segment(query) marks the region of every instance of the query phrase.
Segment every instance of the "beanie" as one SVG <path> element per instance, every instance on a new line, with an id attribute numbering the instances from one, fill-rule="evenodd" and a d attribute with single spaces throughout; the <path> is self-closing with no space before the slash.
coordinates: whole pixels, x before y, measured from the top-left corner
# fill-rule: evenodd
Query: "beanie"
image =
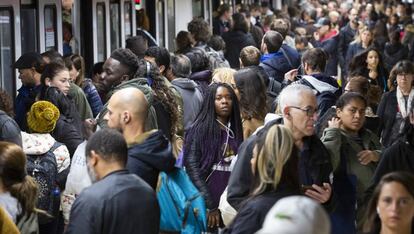
<path id="1" fill-rule="evenodd" d="M 60 115 L 59 109 L 54 105 L 50 102 L 46 101 L 37 101 L 31 106 L 30 110 L 27 114 L 27 122 L 29 129 L 36 133 L 49 133 L 54 130 L 57 121 Z"/>

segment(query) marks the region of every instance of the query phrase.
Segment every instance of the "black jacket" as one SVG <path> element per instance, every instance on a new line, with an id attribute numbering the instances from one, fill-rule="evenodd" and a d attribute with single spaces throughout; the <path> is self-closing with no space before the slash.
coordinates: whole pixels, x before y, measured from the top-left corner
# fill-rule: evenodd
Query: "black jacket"
<path id="1" fill-rule="evenodd" d="M 413 173 L 414 171 L 414 147 L 407 142 L 400 140 L 385 150 L 382 155 L 379 163 L 377 167 L 374 175 L 372 179 L 372 183 L 366 191 L 365 194 L 365 204 L 367 204 L 375 188 L 381 179 L 383 175 L 391 172 L 400 171 L 405 171 Z"/>
<path id="2" fill-rule="evenodd" d="M 227 200 L 236 210 L 239 210 L 241 204 L 248 196 L 251 188 L 253 175 L 252 175 L 250 162 L 254 146 L 259 136 L 265 132 L 265 129 L 270 128 L 272 125 L 281 123 L 281 119 L 272 121 L 265 125 L 264 129 L 260 130 L 257 135 L 253 135 L 243 142 L 238 151 L 238 159 L 233 169 L 229 180 Z M 305 181 L 309 181 L 314 184 L 322 185 L 322 183 L 330 183 L 330 176 L 332 172 L 332 166 L 329 153 L 323 144 L 316 135 L 307 137 L 303 140 L 308 144 L 309 158 L 305 164 L 306 166 L 307 172 L 304 177 L 300 172 L 300 180 L 306 185 L 311 185 L 303 182 Z M 303 158 L 304 157 L 299 157 L 299 164 Z M 330 210 L 332 204 L 327 204 Z"/>
<path id="3" fill-rule="evenodd" d="M 295 195 L 299 195 L 299 192 L 291 189 L 286 188 L 282 185 L 278 185 L 278 189 L 275 191 L 270 191 L 260 195 L 247 200 L 245 204 L 239 211 L 233 222 L 229 226 L 225 233 L 238 234 L 249 234 L 254 233 L 259 230 L 262 226 L 267 213 L 273 206 L 276 202 L 282 198 L 289 196 Z"/>
<path id="4" fill-rule="evenodd" d="M 0 141 L 5 141 L 17 144 L 17 145 L 22 146 L 22 142 L 21 133 L 20 129 L 16 122 L 4 112 L 5 111 L 0 110 Z"/>
<path id="5" fill-rule="evenodd" d="M 168 172 L 174 169 L 175 159 L 172 153 L 172 149 L 171 145 L 162 132 L 158 130 L 149 135 L 142 143 L 133 145 L 128 149 L 128 159 L 126 167 L 130 172 L 136 174 L 149 184 L 154 190 L 157 185 L 158 176 L 160 171 Z"/>
<path id="6" fill-rule="evenodd" d="M 377 110 L 377 114 L 380 120 L 379 131 L 381 138 L 381 142 L 385 148 L 389 147 L 392 143 L 393 139 L 390 139 L 392 134 L 392 130 L 395 120 L 396 114 L 398 111 L 398 104 L 396 96 L 396 91 L 391 91 L 384 94 L 381 100 Z"/>
<path id="7" fill-rule="evenodd" d="M 119 170 L 111 173 L 89 187 L 83 190 L 74 203 L 72 207 L 69 224 L 66 233 L 70 234 L 72 233 L 93 234 L 125 233 L 158 234 L 160 218 L 160 211 L 155 192 L 151 188 L 151 187 L 140 178 L 135 175 L 129 173 L 125 170 Z"/>
<path id="8" fill-rule="evenodd" d="M 402 60 L 408 59 L 409 50 L 408 47 L 400 43 L 396 44 L 386 43 L 383 55 L 383 63 L 385 67 L 388 71 L 392 71 L 391 70 L 396 63 Z"/>
<path id="9" fill-rule="evenodd" d="M 348 23 L 347 25 L 340 30 L 339 37 L 339 42 L 338 49 L 339 57 L 338 55 L 340 65 L 342 69 L 346 69 L 346 65 L 348 64 L 346 59 L 347 51 L 349 47 L 349 45 L 354 39 L 356 32 L 356 30 L 353 30 Z"/>
<path id="10" fill-rule="evenodd" d="M 291 70 L 299 67 L 301 62 L 299 53 L 297 51 L 286 44 L 282 44 L 281 49 L 271 58 L 265 60 L 260 63 L 260 66 L 264 68 L 269 77 L 272 77 L 278 81 L 283 83 L 285 73 Z"/>
<path id="11" fill-rule="evenodd" d="M 224 33 L 222 36 L 226 44 L 225 58 L 227 59 L 229 63 L 231 68 L 237 68 L 237 70 L 240 66 L 239 58 L 240 52 L 244 47 L 249 46 L 256 46 L 254 39 L 250 33 L 246 33 L 242 31 L 231 31 Z"/>
<path id="12" fill-rule="evenodd" d="M 337 73 L 338 59 L 338 47 L 339 35 L 337 35 L 333 37 L 328 39 L 321 42 L 316 40 L 313 44 L 315 48 L 322 48 L 328 55 L 328 59 L 325 70 L 325 73 L 330 76 L 337 76 L 338 72 Z"/>
<path id="13" fill-rule="evenodd" d="M 358 54 L 364 51 L 365 50 L 362 46 L 361 43 L 354 43 L 349 45 L 347 51 L 346 50 L 345 61 L 345 69 L 348 73 L 349 65 L 354 57 Z"/>
<path id="14" fill-rule="evenodd" d="M 76 128 L 73 120 L 71 119 L 66 118 L 65 116 L 61 115 L 58 120 L 55 128 L 51 133 L 51 134 L 55 140 L 64 144 L 67 146 L 71 159 L 79 144 L 81 144 L 84 140 L 81 132 Z"/>

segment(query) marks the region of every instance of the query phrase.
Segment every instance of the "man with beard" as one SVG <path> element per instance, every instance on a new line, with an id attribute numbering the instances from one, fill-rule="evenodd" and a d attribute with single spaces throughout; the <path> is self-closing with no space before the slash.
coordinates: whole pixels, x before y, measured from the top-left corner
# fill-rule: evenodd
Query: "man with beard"
<path id="1" fill-rule="evenodd" d="M 93 183 L 91 186 L 83 190 L 76 200 L 72 208 L 69 226 L 66 233 L 140 233 L 144 234 L 151 233 L 157 234 L 159 230 L 159 221 L 160 213 L 156 195 L 149 185 L 137 176 L 129 173 L 125 168 L 127 160 L 127 145 L 122 135 L 115 130 L 105 129 L 97 132 L 90 138 L 86 148 L 86 155 L 88 171 Z"/>
<path id="2" fill-rule="evenodd" d="M 108 123 L 108 127 L 116 129 L 122 133 L 128 145 L 128 160 L 126 167 L 130 172 L 136 174 L 149 184 L 154 189 L 156 188 L 159 172 L 162 171 L 168 172 L 174 169 L 175 159 L 172 153 L 171 145 L 161 130 L 153 129 L 145 132 L 145 124 L 149 106 L 148 102 L 145 97 L 144 93 L 138 89 L 134 88 L 126 88 L 114 93 L 108 103 L 108 112 L 104 118 Z"/>

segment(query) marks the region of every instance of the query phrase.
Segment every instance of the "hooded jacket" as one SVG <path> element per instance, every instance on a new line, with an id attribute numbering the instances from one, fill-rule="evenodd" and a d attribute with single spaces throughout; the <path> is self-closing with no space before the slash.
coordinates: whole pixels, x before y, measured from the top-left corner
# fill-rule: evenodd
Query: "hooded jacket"
<path id="1" fill-rule="evenodd" d="M 255 42 L 253 37 L 250 33 L 246 33 L 240 30 L 236 30 L 238 31 L 233 31 L 225 32 L 222 36 L 226 44 L 226 48 L 225 57 L 228 61 L 231 67 L 232 68 L 236 68 L 237 70 L 240 66 L 239 56 L 242 49 L 247 46 L 256 46 L 256 42 Z"/>
<path id="2" fill-rule="evenodd" d="M 22 141 L 21 136 L 20 129 L 16 122 L 3 111 L 0 110 L 0 141 L 6 141 L 14 143 L 20 146 L 22 146 Z"/>
<path id="3" fill-rule="evenodd" d="M 312 45 L 316 48 L 321 48 L 328 54 L 329 58 L 326 65 L 325 72 L 327 75 L 332 76 L 337 76 L 338 72 L 337 65 L 338 67 L 338 56 L 339 58 L 338 51 L 338 45 L 339 37 L 340 36 L 336 35 L 328 39 L 321 41 L 314 41 Z"/>
<path id="4" fill-rule="evenodd" d="M 128 159 L 126 167 L 130 172 L 135 174 L 142 178 L 145 181 L 155 190 L 157 185 L 158 176 L 160 171 L 169 172 L 173 170 L 175 163 L 175 159 L 172 153 L 172 148 L 170 142 L 166 138 L 163 133 L 159 130 L 153 130 L 140 135 L 136 144 L 130 145 L 128 149 Z"/>
<path id="5" fill-rule="evenodd" d="M 194 81 L 200 88 L 203 95 L 206 94 L 209 85 L 211 81 L 212 76 L 212 72 L 209 70 L 203 70 L 205 71 L 194 72 L 191 74 L 190 79 Z"/>
<path id="6" fill-rule="evenodd" d="M 342 69 L 347 69 L 346 66 L 347 64 L 346 59 L 347 51 L 351 42 L 353 41 L 357 30 L 352 29 L 349 22 L 348 24 L 340 30 L 339 37 L 339 43 L 338 47 L 339 57 L 338 55 L 340 65 Z"/>
<path id="7" fill-rule="evenodd" d="M 177 78 L 173 80 L 172 79 L 171 83 L 176 90 L 181 94 L 183 102 L 184 112 L 184 130 L 187 131 L 195 119 L 202 106 L 203 96 L 197 84 L 193 81 L 187 78 Z"/>
<path id="8" fill-rule="evenodd" d="M 114 93 L 125 88 L 133 87 L 138 89 L 143 92 L 147 100 L 150 107 L 148 113 L 146 124 L 146 130 L 156 129 L 158 128 L 156 114 L 153 106 L 153 102 L 152 89 L 148 85 L 146 78 L 135 78 L 128 81 L 123 82 L 109 91 L 106 96 L 106 100 L 109 100 Z M 104 128 L 107 127 L 107 122 L 104 117 L 108 111 L 107 107 L 108 105 L 108 101 L 103 107 L 97 118 L 97 122 L 99 126 Z"/>
<path id="9" fill-rule="evenodd" d="M 56 141 L 50 134 L 46 134 L 34 133 L 30 134 L 22 131 L 23 152 L 27 155 L 36 156 L 40 156 L 46 153 L 51 150 Z M 64 170 L 69 167 L 70 163 L 69 151 L 65 145 L 61 145 L 52 152 L 56 158 L 58 174 Z"/>
<path id="10" fill-rule="evenodd" d="M 300 55 L 295 49 L 291 48 L 286 44 L 282 44 L 281 48 L 278 52 L 262 56 L 260 66 L 264 68 L 269 77 L 272 77 L 281 83 L 283 81 L 285 73 L 300 66 Z"/>
<path id="11" fill-rule="evenodd" d="M 385 46 L 383 55 L 384 63 L 385 68 L 389 71 L 391 71 L 394 65 L 398 62 L 402 60 L 408 59 L 408 55 L 409 51 L 408 47 L 400 43 L 394 44 L 390 43 L 386 43 Z"/>

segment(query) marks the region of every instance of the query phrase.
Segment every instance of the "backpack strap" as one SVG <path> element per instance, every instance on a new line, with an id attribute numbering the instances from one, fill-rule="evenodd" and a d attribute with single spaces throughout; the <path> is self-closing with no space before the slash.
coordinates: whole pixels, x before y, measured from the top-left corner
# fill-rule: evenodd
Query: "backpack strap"
<path id="1" fill-rule="evenodd" d="M 276 80 L 272 77 L 269 77 L 269 82 L 267 90 L 267 93 L 275 97 L 277 97 L 280 92 L 281 92 L 282 88 L 282 84 Z"/>
<path id="2" fill-rule="evenodd" d="M 286 53 L 284 49 L 281 47 L 280 48 L 280 49 L 283 54 L 283 55 L 287 60 L 289 64 L 292 68 L 296 68 L 292 65 L 292 63 L 289 57 Z"/>
<path id="3" fill-rule="evenodd" d="M 55 141 L 55 142 L 50 149 L 50 152 L 53 152 L 58 148 L 63 145 L 63 144 L 57 141 Z"/>

